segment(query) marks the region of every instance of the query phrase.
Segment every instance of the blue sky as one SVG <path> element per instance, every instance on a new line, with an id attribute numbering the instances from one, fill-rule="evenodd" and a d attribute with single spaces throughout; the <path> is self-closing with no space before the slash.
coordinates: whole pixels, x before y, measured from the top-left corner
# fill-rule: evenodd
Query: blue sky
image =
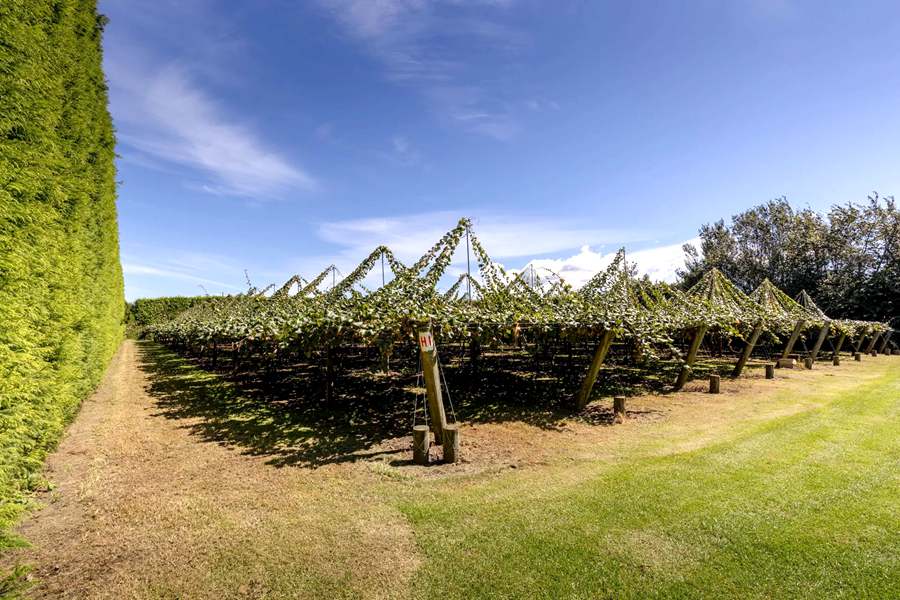
<path id="1" fill-rule="evenodd" d="M 461 216 L 471 216 L 488 251 L 507 267 L 518 268 L 531 261 L 558 270 L 577 284 L 604 265 L 622 244 L 642 270 L 669 279 L 683 256 L 679 245 L 695 237 L 698 226 L 783 194 L 797 205 L 823 209 L 836 202 L 863 200 L 872 189 L 888 195 L 900 191 L 900 4 L 778 1 L 623 2 L 503 0 L 323 0 L 319 1 L 101 0 L 99 9 L 111 18 L 105 36 L 105 63 L 118 139 L 119 215 L 127 297 L 243 291 L 245 268 L 255 286 L 284 281 L 295 272 L 310 278 L 332 262 L 345 274 L 376 245 L 386 242 L 406 261 L 418 256 Z"/>

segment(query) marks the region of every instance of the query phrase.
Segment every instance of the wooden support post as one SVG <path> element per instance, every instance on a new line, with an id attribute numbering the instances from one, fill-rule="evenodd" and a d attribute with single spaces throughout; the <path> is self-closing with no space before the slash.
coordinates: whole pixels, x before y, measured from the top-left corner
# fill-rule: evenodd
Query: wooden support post
<path id="1" fill-rule="evenodd" d="M 742 354 L 731 375 L 731 378 L 735 378 L 739 377 L 749 359 L 763 329 L 763 324 L 761 320 L 755 324 L 746 346 Z"/>
<path id="2" fill-rule="evenodd" d="M 768 379 L 774 379 L 775 373 L 775 365 L 770 363 L 765 365 L 765 378 Z"/>
<path id="3" fill-rule="evenodd" d="M 429 460 L 429 438 L 428 440 L 429 430 L 427 425 L 416 425 L 413 429 L 413 460 L 415 464 L 424 465 L 428 464 Z"/>
<path id="4" fill-rule="evenodd" d="M 881 335 L 881 333 L 876 333 L 872 338 L 866 349 L 865 354 L 871 354 L 877 342 Z"/>
<path id="5" fill-rule="evenodd" d="M 862 360 L 862 356 L 860 352 L 855 352 L 853 356 L 855 361 L 859 362 Z"/>
<path id="6" fill-rule="evenodd" d="M 877 352 L 876 350 L 872 350 L 870 353 L 871 356 L 875 357 L 877 356 Z"/>
<path id="7" fill-rule="evenodd" d="M 615 396 L 613 401 L 614 419 L 615 423 L 622 423 L 626 418 L 626 398 L 623 396 Z"/>
<path id="8" fill-rule="evenodd" d="M 606 330 L 603 334 L 596 350 L 589 368 L 576 399 L 576 410 L 583 410 L 590 400 L 591 393 L 594 385 L 599 374 L 600 369 L 611 346 L 614 336 L 612 330 Z"/>
<path id="9" fill-rule="evenodd" d="M 879 353 L 884 354 L 889 353 L 888 346 L 891 336 L 893 332 L 889 331 L 885 336 L 879 349 Z"/>
<path id="10" fill-rule="evenodd" d="M 863 335 L 862 334 L 854 347 L 853 352 L 855 354 L 859 352 L 860 352 L 863 343 L 867 336 Z"/>
<path id="11" fill-rule="evenodd" d="M 720 375 L 716 374 L 711 374 L 709 377 L 709 393 L 714 394 L 720 394 Z"/>
<path id="12" fill-rule="evenodd" d="M 436 444 L 443 444 L 443 430 L 447 424 L 444 406 L 442 398 L 441 381 L 438 363 L 438 357 L 436 347 L 430 326 L 418 329 L 418 340 L 422 365 L 426 388 L 431 427 L 434 434 Z"/>
<path id="13" fill-rule="evenodd" d="M 812 369 L 813 367 L 814 362 L 812 358 L 813 357 L 806 357 L 804 360 L 804 365 L 806 369 Z"/>
<path id="14" fill-rule="evenodd" d="M 817 355 L 821 348 L 821 347 L 825 340 L 830 329 L 830 322 L 826 322 L 820 330 L 819 335 L 811 352 L 810 357 L 813 363 L 816 361 Z"/>
<path id="15" fill-rule="evenodd" d="M 708 329 L 708 325 L 701 325 L 695 330 L 695 334 L 690 346 L 685 362 L 680 372 L 674 387 L 677 390 L 681 390 L 689 378 L 691 373 L 691 368 L 696 358 L 701 343 Z"/>
<path id="16" fill-rule="evenodd" d="M 380 367 L 381 372 L 386 373 L 390 372 L 390 359 L 393 353 L 393 341 L 388 343 L 383 343 L 379 345 Z"/>
<path id="17" fill-rule="evenodd" d="M 796 325 L 783 351 L 781 358 L 787 358 L 791 352 L 804 327 L 805 323 L 803 320 L 799 320 Z"/>
<path id="18" fill-rule="evenodd" d="M 836 354 L 832 357 L 832 362 L 833 366 L 840 366 L 840 356 Z"/>
<path id="19" fill-rule="evenodd" d="M 832 354 L 832 358 L 838 357 L 846 337 L 846 333 L 842 332 Z"/>
<path id="20" fill-rule="evenodd" d="M 443 436 L 443 459 L 445 463 L 456 463 L 459 459 L 459 432 L 457 424 L 449 424 L 444 427 Z"/>

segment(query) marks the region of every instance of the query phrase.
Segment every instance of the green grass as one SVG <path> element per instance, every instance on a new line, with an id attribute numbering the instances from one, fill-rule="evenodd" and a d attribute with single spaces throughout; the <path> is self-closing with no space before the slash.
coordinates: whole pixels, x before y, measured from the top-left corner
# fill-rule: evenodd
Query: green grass
<path id="1" fill-rule="evenodd" d="M 900 598 L 900 370 L 895 370 L 848 393 L 817 386 L 819 407 L 762 422 L 736 422 L 712 444 L 690 451 L 659 452 L 666 444 L 666 430 L 630 449 L 632 458 L 577 463 L 503 475 L 441 482 L 400 504 L 413 525 L 417 542 L 426 559 L 414 581 L 417 596 L 450 598 L 797 597 Z"/>

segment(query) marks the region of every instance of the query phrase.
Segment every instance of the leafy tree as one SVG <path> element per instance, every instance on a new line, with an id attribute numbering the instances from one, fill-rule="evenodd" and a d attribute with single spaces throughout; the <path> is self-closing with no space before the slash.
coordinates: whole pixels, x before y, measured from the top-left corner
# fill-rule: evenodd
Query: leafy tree
<path id="1" fill-rule="evenodd" d="M 883 198 L 874 193 L 867 202 L 834 206 L 825 217 L 810 209 L 795 210 L 784 197 L 773 200 L 732 217 L 730 226 L 722 220 L 700 227 L 701 248 L 685 245 L 686 268 L 679 273 L 682 287 L 687 288 L 695 284 L 708 269 L 716 267 L 746 292 L 753 290 L 766 278 L 793 297 L 804 289 L 816 299 L 825 312 L 833 316 L 867 320 L 889 320 L 900 313 L 900 215 L 893 197 Z"/>

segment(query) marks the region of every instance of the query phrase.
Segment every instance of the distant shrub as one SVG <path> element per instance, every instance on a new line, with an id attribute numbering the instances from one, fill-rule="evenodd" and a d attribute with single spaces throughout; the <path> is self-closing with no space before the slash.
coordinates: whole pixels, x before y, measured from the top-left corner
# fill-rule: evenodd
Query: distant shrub
<path id="1" fill-rule="evenodd" d="M 186 297 L 178 296 L 176 297 L 166 297 L 138 299 L 127 305 L 125 319 L 127 334 L 132 337 L 140 337 L 145 327 L 170 320 L 187 309 L 210 300 L 210 296 L 198 296 Z"/>

